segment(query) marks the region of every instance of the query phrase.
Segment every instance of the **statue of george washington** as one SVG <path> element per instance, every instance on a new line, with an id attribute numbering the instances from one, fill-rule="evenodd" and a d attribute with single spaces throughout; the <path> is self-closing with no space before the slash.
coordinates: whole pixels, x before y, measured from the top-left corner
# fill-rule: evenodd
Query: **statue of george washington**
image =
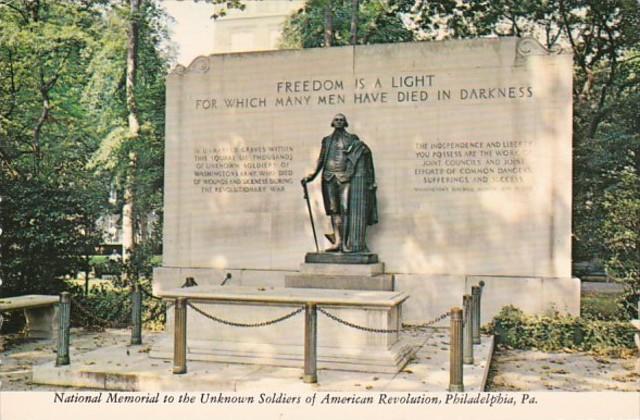
<path id="1" fill-rule="evenodd" d="M 325 211 L 331 218 L 333 233 L 327 236 L 334 244 L 325 252 L 364 253 L 369 253 L 365 237 L 367 226 L 377 223 L 377 209 L 375 175 L 371 151 L 368 146 L 355 135 L 347 132 L 348 122 L 344 114 L 337 114 L 330 125 L 335 128 L 333 133 L 323 139 L 320 154 L 314 172 L 302 179 L 303 184 L 313 181 L 322 169 L 322 188 Z"/>

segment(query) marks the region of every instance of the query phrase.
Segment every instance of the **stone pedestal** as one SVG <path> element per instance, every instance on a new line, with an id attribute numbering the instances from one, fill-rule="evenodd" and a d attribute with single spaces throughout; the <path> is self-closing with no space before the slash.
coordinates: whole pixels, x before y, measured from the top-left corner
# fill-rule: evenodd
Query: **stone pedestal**
<path id="1" fill-rule="evenodd" d="M 346 265 L 355 264 L 374 264 L 378 263 L 378 258 L 377 254 L 369 253 L 352 253 L 330 252 L 318 252 L 316 253 L 307 253 L 305 256 L 305 263 L 328 264 L 342 264 Z"/>
<path id="2" fill-rule="evenodd" d="M 57 332 L 59 323 L 58 316 L 58 305 L 50 305 L 52 306 L 33 308 L 24 310 L 26 322 L 26 333 L 29 338 L 47 339 L 54 338 Z"/>
<path id="3" fill-rule="evenodd" d="M 369 290 L 390 291 L 394 291 L 394 278 L 392 274 L 384 274 L 384 264 L 379 262 L 366 264 L 350 264 L 306 263 L 302 264 L 299 273 L 289 274 L 285 276 L 285 287 L 300 288 L 330 289 Z"/>

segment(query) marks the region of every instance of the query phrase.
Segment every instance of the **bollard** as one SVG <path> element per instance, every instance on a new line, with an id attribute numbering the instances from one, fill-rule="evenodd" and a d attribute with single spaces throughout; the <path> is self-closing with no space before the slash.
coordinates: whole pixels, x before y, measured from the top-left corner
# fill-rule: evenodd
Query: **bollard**
<path id="1" fill-rule="evenodd" d="M 70 339 L 70 318 L 71 300 L 69 292 L 62 292 L 60 296 L 59 309 L 59 321 L 58 334 L 56 366 L 70 365 L 69 349 Z"/>
<path id="2" fill-rule="evenodd" d="M 315 303 L 307 303 L 305 306 L 305 332 L 304 355 L 304 372 L 303 379 L 304 383 L 317 383 L 317 308 Z"/>
<path id="3" fill-rule="evenodd" d="M 450 345 L 450 377 L 449 392 L 464 392 L 463 377 L 463 350 L 462 345 L 463 339 L 462 318 L 463 312 L 461 308 L 456 307 L 451 309 Z"/>
<path id="4" fill-rule="evenodd" d="M 142 344 L 142 298 L 139 284 L 135 283 L 132 287 L 131 290 L 132 316 L 131 321 L 132 325 L 131 336 L 131 345 L 138 345 Z"/>
<path id="5" fill-rule="evenodd" d="M 183 374 L 187 372 L 186 360 L 187 344 L 187 299 L 183 297 L 179 297 L 175 299 L 174 340 L 174 357 L 173 374 Z"/>
<path id="6" fill-rule="evenodd" d="M 473 309 L 472 300 L 473 300 L 471 295 L 466 294 L 463 296 L 464 318 L 464 331 L 463 360 L 464 364 L 474 364 L 473 345 Z"/>
<path id="7" fill-rule="evenodd" d="M 472 286 L 472 310 L 473 314 L 472 319 L 473 319 L 472 326 L 473 344 L 481 344 L 480 333 L 480 304 L 481 288 L 478 286 Z"/>

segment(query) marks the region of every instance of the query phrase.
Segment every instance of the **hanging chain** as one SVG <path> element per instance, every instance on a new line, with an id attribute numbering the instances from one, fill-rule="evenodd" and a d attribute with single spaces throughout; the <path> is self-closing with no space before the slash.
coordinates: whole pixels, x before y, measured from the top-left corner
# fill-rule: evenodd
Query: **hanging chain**
<path id="1" fill-rule="evenodd" d="M 317 310 L 329 318 L 337 322 L 350 327 L 360 330 L 368 332 L 377 333 L 398 333 L 403 329 L 379 329 L 371 328 L 355 324 L 348 321 L 342 319 L 328 312 L 321 307 L 317 307 Z"/>
<path id="2" fill-rule="evenodd" d="M 141 286 L 139 288 L 142 292 L 144 294 L 148 297 L 153 299 L 156 300 L 162 300 L 162 298 L 156 296 L 151 293 Z"/>
<path id="3" fill-rule="evenodd" d="M 386 333 L 388 334 L 401 332 L 404 328 L 408 327 L 413 328 L 418 328 L 427 327 L 440 321 L 447 318 L 450 314 L 449 312 L 445 312 L 432 320 L 421 324 L 402 324 L 403 328 L 397 329 L 379 329 L 371 328 L 360 325 L 358 325 L 342 319 L 328 312 L 322 308 L 318 306 L 317 310 L 329 318 L 337 322 L 350 327 L 360 330 L 368 332 L 377 333 Z"/>
<path id="4" fill-rule="evenodd" d="M 78 308 L 83 314 L 91 318 L 104 326 L 112 328 L 116 328 L 124 323 L 129 314 L 124 318 L 120 320 L 106 320 L 95 315 L 87 309 L 71 295 L 71 300 L 74 306 Z"/>
<path id="5" fill-rule="evenodd" d="M 297 309 L 290 313 L 280 317 L 272 320 L 254 323 L 242 323 L 225 320 L 216 317 L 203 311 L 189 302 L 187 302 L 187 305 L 203 316 L 214 321 L 227 325 L 238 327 L 261 327 L 271 325 L 283 321 L 292 317 L 303 311 L 306 308 L 302 307 Z"/>
<path id="6" fill-rule="evenodd" d="M 142 321 L 143 324 L 155 320 L 161 315 L 165 314 L 168 307 L 162 308 L 162 306 L 158 306 L 157 308 L 158 308 L 155 313 L 151 313 L 147 318 Z"/>
<path id="7" fill-rule="evenodd" d="M 407 324 L 403 323 L 403 327 L 410 328 L 421 328 L 428 327 L 432 325 L 449 317 L 450 315 L 450 311 L 448 311 L 441 314 L 432 320 L 424 323 L 418 324 Z"/>

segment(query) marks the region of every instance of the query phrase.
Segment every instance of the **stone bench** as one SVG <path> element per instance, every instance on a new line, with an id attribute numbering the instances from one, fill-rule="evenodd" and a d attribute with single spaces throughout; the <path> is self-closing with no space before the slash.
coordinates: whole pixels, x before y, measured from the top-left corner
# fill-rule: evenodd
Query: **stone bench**
<path id="1" fill-rule="evenodd" d="M 0 299 L 0 313 L 18 310 L 24 310 L 26 321 L 26 329 L 27 337 L 34 338 L 53 338 L 56 334 L 58 323 L 57 313 L 59 300 L 59 296 L 43 295 L 26 295 L 22 296 L 4 298 Z"/>
<path id="2" fill-rule="evenodd" d="M 348 322 L 370 328 L 392 330 L 401 329 L 401 305 L 409 296 L 403 292 L 279 288 L 269 289 L 253 287 L 219 286 L 196 286 L 155 292 L 165 299 L 187 298 L 191 304 L 211 315 L 226 320 L 241 323 L 253 323 L 275 319 L 311 303 Z M 304 312 L 279 323 L 257 328 L 243 328 L 214 322 L 188 307 L 187 312 L 187 359 L 191 360 L 301 367 L 304 360 Z M 373 333 L 345 326 L 318 312 L 317 319 L 317 365 L 319 369 L 330 369 L 375 372 L 397 372 L 407 363 L 414 349 L 402 340 L 399 333 Z M 150 353 L 150 357 L 167 358 L 173 357 L 173 311 L 168 311 L 167 335 L 154 346 Z"/>

